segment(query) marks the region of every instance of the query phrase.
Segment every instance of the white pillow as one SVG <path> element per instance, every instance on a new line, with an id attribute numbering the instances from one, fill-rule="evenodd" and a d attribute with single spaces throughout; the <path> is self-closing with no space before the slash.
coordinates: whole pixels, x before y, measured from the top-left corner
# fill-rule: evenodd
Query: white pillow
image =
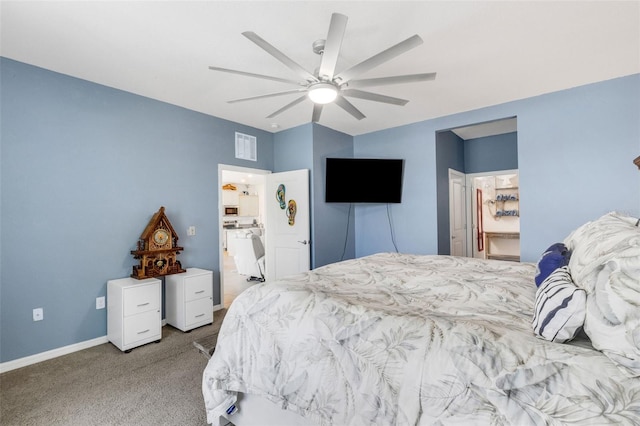
<path id="1" fill-rule="evenodd" d="M 613 361 L 630 377 L 640 377 L 640 228 L 638 219 L 620 213 L 612 212 L 592 222 L 585 224 L 572 233 L 564 242 L 573 249 L 569 265 L 572 277 L 576 285 L 587 292 L 587 301 L 584 331 L 591 340 L 593 347 L 601 351 Z"/>
<path id="2" fill-rule="evenodd" d="M 594 290 L 597 275 L 607 261 L 617 257 L 626 250 L 640 246 L 640 229 L 636 224 L 639 219 L 615 212 L 610 212 L 595 220 L 582 225 L 566 238 L 564 242 L 571 252 L 569 265 L 574 283 L 589 294 Z"/>
<path id="3" fill-rule="evenodd" d="M 588 297 L 584 331 L 591 339 L 594 347 L 602 352 L 615 362 L 631 377 L 640 377 L 640 245 L 633 250 L 627 250 L 621 255 L 606 262 L 597 275 L 596 282 L 593 292 Z"/>
<path id="4" fill-rule="evenodd" d="M 534 332 L 537 336 L 550 341 L 562 343 L 572 340 L 582 328 L 585 320 L 586 306 L 586 292 L 573 284 L 567 265 L 555 270 L 543 281 L 537 291 L 532 325 Z"/>

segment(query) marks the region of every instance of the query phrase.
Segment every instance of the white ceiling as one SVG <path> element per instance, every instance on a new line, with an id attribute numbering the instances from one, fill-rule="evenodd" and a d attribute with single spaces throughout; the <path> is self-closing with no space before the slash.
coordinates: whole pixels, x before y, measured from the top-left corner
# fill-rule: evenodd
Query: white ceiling
<path id="1" fill-rule="evenodd" d="M 425 43 L 359 77 L 368 78 L 437 71 L 435 81 L 380 87 L 369 91 L 410 100 L 405 107 L 351 98 L 352 103 L 367 116 L 360 122 L 335 105 L 325 107 L 319 123 L 352 136 L 547 93 L 640 72 L 640 1 L 404 1 L 279 1 L 68 1 L 1 1 L 0 54 L 5 57 L 272 132 L 311 122 L 312 105 L 309 99 L 272 119 L 264 118 L 294 99 L 295 95 L 230 104 L 226 101 L 291 89 L 283 83 L 211 71 L 209 65 L 297 80 L 295 73 L 240 34 L 244 31 L 253 31 L 312 73 L 320 61 L 310 47 L 315 40 L 325 38 L 333 11 L 349 17 L 337 69 L 338 73 L 417 33 Z"/>
<path id="2" fill-rule="evenodd" d="M 464 140 L 478 138 L 509 133 L 517 131 L 517 117 L 482 123 L 451 129 L 459 137 Z"/>

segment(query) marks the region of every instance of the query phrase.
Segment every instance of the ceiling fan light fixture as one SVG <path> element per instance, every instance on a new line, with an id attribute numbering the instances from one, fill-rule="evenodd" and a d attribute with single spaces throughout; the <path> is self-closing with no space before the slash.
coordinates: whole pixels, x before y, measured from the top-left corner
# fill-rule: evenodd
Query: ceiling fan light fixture
<path id="1" fill-rule="evenodd" d="M 319 104 L 327 104 L 332 102 L 336 99 L 338 92 L 337 88 L 333 84 L 321 82 L 320 83 L 316 83 L 309 87 L 308 96 L 314 103 Z"/>
<path id="2" fill-rule="evenodd" d="M 436 73 L 411 74 L 372 78 L 356 79 L 361 75 L 386 62 L 414 48 L 423 43 L 422 39 L 416 34 L 392 46 L 345 70 L 336 73 L 336 67 L 339 59 L 348 17 L 339 13 L 332 13 L 327 38 L 314 41 L 312 45 L 313 51 L 321 57 L 319 67 L 311 73 L 252 31 L 246 31 L 241 34 L 298 75 L 297 80 L 211 66 L 211 70 L 274 81 L 298 87 L 294 89 L 227 101 L 229 103 L 269 98 L 292 94 L 298 94 L 297 98 L 266 117 L 271 119 L 301 103 L 308 97 L 313 103 L 312 122 L 318 122 L 324 105 L 334 102 L 340 108 L 357 120 L 361 120 L 367 117 L 346 99 L 350 97 L 382 103 L 402 106 L 406 104 L 407 100 L 365 91 L 358 89 L 366 87 L 420 82 L 434 79 Z"/>

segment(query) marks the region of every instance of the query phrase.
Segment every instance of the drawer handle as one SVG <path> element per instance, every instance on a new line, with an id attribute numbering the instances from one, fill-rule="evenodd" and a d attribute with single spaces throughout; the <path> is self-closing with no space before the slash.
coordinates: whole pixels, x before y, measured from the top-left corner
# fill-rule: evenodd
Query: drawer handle
<path id="1" fill-rule="evenodd" d="M 139 335 L 144 334 L 150 331 L 150 329 L 146 329 L 146 330 L 138 332 L 137 334 Z"/>
<path id="2" fill-rule="evenodd" d="M 139 304 L 138 303 L 137 307 L 142 307 L 150 304 L 150 302 L 145 302 L 147 303 Z"/>
<path id="3" fill-rule="evenodd" d="M 206 290 L 203 290 L 195 292 L 195 294 L 198 294 L 206 292 L 204 291 Z"/>
<path id="4" fill-rule="evenodd" d="M 203 312 L 202 314 L 196 315 L 195 318 L 201 317 L 205 315 Z"/>

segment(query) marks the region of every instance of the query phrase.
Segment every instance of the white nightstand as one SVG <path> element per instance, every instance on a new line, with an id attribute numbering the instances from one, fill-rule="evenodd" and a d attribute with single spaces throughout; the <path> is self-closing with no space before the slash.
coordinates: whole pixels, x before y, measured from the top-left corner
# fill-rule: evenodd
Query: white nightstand
<path id="1" fill-rule="evenodd" d="M 107 338 L 122 351 L 129 351 L 133 348 L 151 342 L 161 340 L 162 335 L 161 300 L 161 281 L 154 278 L 138 280 L 131 277 L 107 281 Z"/>
<path id="2" fill-rule="evenodd" d="M 165 276 L 165 296 L 166 322 L 171 325 L 183 331 L 187 331 L 213 322 L 213 271 L 188 267 L 186 273 L 174 274 Z"/>

